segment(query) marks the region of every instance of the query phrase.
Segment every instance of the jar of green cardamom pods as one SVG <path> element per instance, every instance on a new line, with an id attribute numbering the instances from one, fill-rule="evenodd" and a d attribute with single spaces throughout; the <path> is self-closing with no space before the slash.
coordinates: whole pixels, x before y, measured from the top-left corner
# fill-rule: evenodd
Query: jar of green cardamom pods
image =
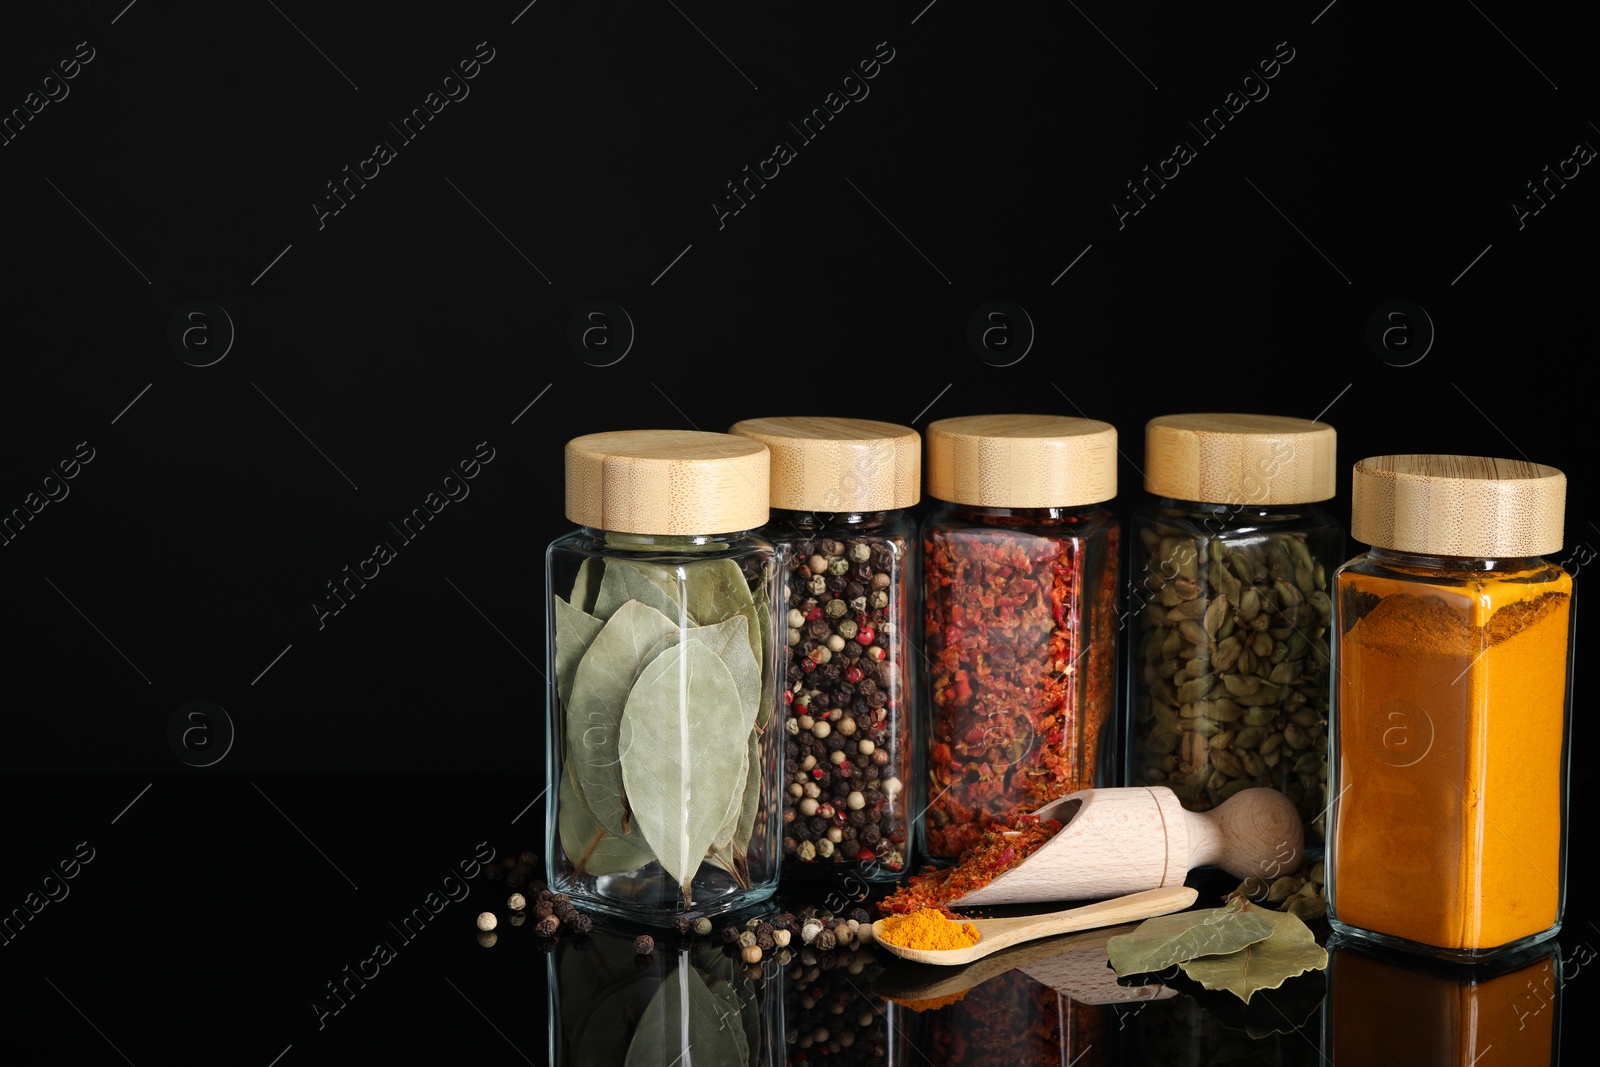
<path id="1" fill-rule="evenodd" d="M 782 730 L 774 727 L 777 583 L 773 543 L 757 533 L 769 516 L 769 451 L 751 438 L 685 431 L 623 431 L 579 437 L 566 445 L 566 515 L 580 527 L 550 544 L 546 559 L 548 602 L 548 869 L 550 889 L 570 895 L 579 907 L 656 925 L 729 911 L 769 896 L 776 888 L 781 853 L 779 788 Z"/>
<path id="2" fill-rule="evenodd" d="M 1155 418 L 1146 425 L 1145 488 L 1157 498 L 1134 512 L 1123 621 L 1131 628 L 1125 692 L 1128 785 L 1167 785 L 1189 810 L 1209 810 L 1243 789 L 1265 785 L 1282 791 L 1301 811 L 1308 852 L 1321 853 L 1327 804 L 1331 620 L 1330 578 L 1344 557 L 1344 530 L 1317 504 L 1334 496 L 1336 487 L 1335 429 L 1324 423 L 1299 418 L 1240 414 L 1184 414 Z M 1292 872 L 1269 865 L 1258 874 L 1267 881 Z"/>

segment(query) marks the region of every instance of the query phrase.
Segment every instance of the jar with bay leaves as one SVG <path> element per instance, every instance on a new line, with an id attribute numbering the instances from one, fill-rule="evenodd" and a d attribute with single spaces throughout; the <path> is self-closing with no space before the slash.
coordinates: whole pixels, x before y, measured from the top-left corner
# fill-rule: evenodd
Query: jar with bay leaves
<path id="1" fill-rule="evenodd" d="M 1103 735 L 1115 729 L 1115 607 L 1119 526 L 1102 504 L 1116 495 L 1116 430 L 1104 421 L 1056 416 L 1004 415 L 941 419 L 928 427 L 929 494 L 944 503 L 922 526 L 927 714 L 926 848 L 929 859 L 952 862 L 982 838 L 987 821 L 1028 811 L 1076 790 L 1113 783 L 1119 748 Z"/>
<path id="2" fill-rule="evenodd" d="M 773 621 L 777 608 L 775 554 L 771 542 L 753 532 L 768 520 L 769 455 L 765 446 L 746 438 L 686 431 L 624 431 L 579 437 L 566 446 L 566 515 L 581 528 L 554 541 L 547 552 L 549 689 L 548 780 L 553 798 L 547 830 L 549 885 L 582 907 L 652 924 L 718 913 L 763 899 L 775 890 L 780 856 L 777 795 L 782 731 L 773 727 L 776 656 Z"/>
<path id="3" fill-rule="evenodd" d="M 772 520 L 763 532 L 779 546 L 781 580 L 779 686 L 784 725 L 783 844 L 785 876 L 819 874 L 845 879 L 864 895 L 869 882 L 897 880 L 911 856 L 909 814 L 915 810 L 908 672 L 915 530 L 907 510 L 920 500 L 921 438 L 909 427 L 874 421 L 813 417 L 747 419 L 731 431 L 764 442 L 771 452 Z"/>
<path id="4" fill-rule="evenodd" d="M 1130 642 L 1127 687 L 1128 784 L 1170 786 L 1188 810 L 1209 810 L 1243 789 L 1264 785 L 1282 791 L 1301 811 L 1306 843 L 1315 854 L 1324 842 L 1330 689 L 1331 576 L 1343 558 L 1344 532 L 1317 504 L 1336 492 L 1335 430 L 1327 424 L 1298 418 L 1240 414 L 1185 414 L 1154 418 L 1146 426 L 1145 488 L 1160 499 L 1137 509 L 1131 523 L 1132 547 L 1125 618 L 1137 621 Z M 1290 870 L 1263 870 L 1268 881 Z"/>

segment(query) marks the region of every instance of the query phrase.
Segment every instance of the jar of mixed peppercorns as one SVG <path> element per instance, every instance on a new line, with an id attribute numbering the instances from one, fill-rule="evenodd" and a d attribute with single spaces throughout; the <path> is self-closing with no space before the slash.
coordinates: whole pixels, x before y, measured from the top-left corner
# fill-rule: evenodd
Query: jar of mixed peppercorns
<path id="1" fill-rule="evenodd" d="M 1335 429 L 1324 423 L 1299 418 L 1240 414 L 1185 414 L 1155 418 L 1146 425 L 1145 489 L 1159 498 L 1136 511 L 1131 524 L 1132 556 L 1124 615 L 1131 627 L 1127 683 L 1129 784 L 1169 786 L 1188 810 L 1209 810 L 1243 789 L 1264 785 L 1284 792 L 1301 811 L 1307 845 L 1320 852 L 1327 797 L 1331 619 L 1330 580 L 1344 556 L 1344 532 L 1318 504 L 1336 494 Z M 1268 881 L 1288 870 L 1262 870 Z"/>
<path id="2" fill-rule="evenodd" d="M 746 420 L 731 431 L 763 442 L 771 452 L 772 519 L 763 533 L 779 547 L 782 604 L 780 670 L 784 725 L 783 837 L 784 875 L 819 873 L 868 881 L 893 881 L 904 870 L 910 850 L 913 768 L 908 670 L 915 529 L 907 510 L 920 500 L 921 437 L 909 427 L 867 420 L 799 417 Z"/>
<path id="3" fill-rule="evenodd" d="M 774 546 L 754 531 L 768 521 L 768 450 L 749 438 L 685 431 L 626 431 L 578 437 L 566 446 L 566 515 L 581 528 L 553 542 L 547 553 L 549 725 L 549 885 L 585 909 L 660 924 L 727 911 L 763 899 L 776 889 L 780 729 L 775 728 L 777 578 Z"/>
<path id="4" fill-rule="evenodd" d="M 1071 791 L 1111 784 L 1116 776 L 1116 745 L 1101 735 L 1114 728 L 1116 591 L 1119 530 L 1114 516 L 1100 505 L 1115 496 L 1117 451 L 1115 428 L 1095 419 L 1007 414 L 938 420 L 928 427 L 929 494 L 944 503 L 923 522 L 928 797 L 925 820 L 927 853 L 935 861 L 955 860 L 981 837 L 987 819 L 1020 811 L 1029 812 Z"/>

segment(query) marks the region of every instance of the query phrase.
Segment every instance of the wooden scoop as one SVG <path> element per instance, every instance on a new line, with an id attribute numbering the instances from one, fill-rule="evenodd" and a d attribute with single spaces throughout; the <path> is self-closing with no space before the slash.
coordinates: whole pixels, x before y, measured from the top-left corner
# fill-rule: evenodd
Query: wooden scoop
<path id="1" fill-rule="evenodd" d="M 1263 787 L 1244 789 L 1210 812 L 1187 812 L 1171 789 L 1157 786 L 1083 790 L 1038 808 L 1038 817 L 1060 821 L 1064 827 L 1032 855 L 985 886 L 950 903 L 956 907 L 1099 898 L 1182 884 L 1191 868 L 1212 864 L 1241 879 L 1256 875 L 1268 880 L 1294 871 L 1299 865 L 1303 844 L 1303 827 L 1297 808 L 1278 791 Z"/>
<path id="2" fill-rule="evenodd" d="M 887 951 L 910 961 L 947 966 L 966 964 L 1021 942 L 1176 912 L 1190 906 L 1199 894 L 1192 888 L 1177 886 L 1149 890 L 1077 908 L 1042 914 L 983 920 L 967 920 L 979 931 L 980 939 L 970 946 L 955 949 L 935 950 L 915 949 L 894 944 L 883 937 L 884 919 L 873 923 L 874 942 Z"/>

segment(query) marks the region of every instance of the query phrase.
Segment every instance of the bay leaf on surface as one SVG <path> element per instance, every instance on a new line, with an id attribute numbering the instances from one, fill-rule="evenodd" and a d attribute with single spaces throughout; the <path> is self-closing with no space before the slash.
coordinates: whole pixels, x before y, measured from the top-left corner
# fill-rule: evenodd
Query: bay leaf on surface
<path id="1" fill-rule="evenodd" d="M 575 579 L 570 599 L 571 604 L 587 614 L 594 614 L 595 603 L 601 582 L 604 564 L 600 559 L 591 557 L 584 560 Z"/>
<path id="2" fill-rule="evenodd" d="M 627 601 L 638 600 L 661 612 L 677 624 L 683 619 L 676 591 L 676 579 L 671 569 L 644 563 L 612 559 L 606 564 L 596 600 L 593 614 L 608 621 Z"/>
<path id="3" fill-rule="evenodd" d="M 621 722 L 619 755 L 623 782 L 639 830 L 666 871 L 686 888 L 723 823 L 735 792 L 743 787 L 739 771 L 747 755 L 744 742 L 743 709 L 734 680 L 719 656 L 703 643 L 688 642 L 662 652 L 647 666 L 629 693 Z"/>
<path id="4" fill-rule="evenodd" d="M 578 664 L 565 719 L 567 765 L 573 768 L 575 789 L 596 819 L 613 835 L 624 836 L 623 781 L 618 759 L 621 720 L 628 695 L 651 649 L 677 625 L 663 613 L 635 599 L 624 603 L 606 623 Z"/>
<path id="5" fill-rule="evenodd" d="M 747 1067 L 740 1053 L 740 1043 L 723 1017 L 724 1003 L 711 992 L 704 981 L 692 967 L 680 964 L 662 983 L 641 1017 L 626 1056 L 625 1067 L 664 1067 L 692 1061 L 695 1067 Z"/>
<path id="6" fill-rule="evenodd" d="M 1119 976 L 1156 972 L 1175 964 L 1205 956 L 1232 953 L 1269 937 L 1274 928 L 1261 916 L 1259 909 L 1241 910 L 1240 901 L 1236 900 L 1224 907 L 1189 911 L 1148 919 L 1131 933 L 1111 938 L 1107 944 L 1109 961 Z"/>
<path id="7" fill-rule="evenodd" d="M 563 708 L 567 706 L 578 665 L 582 657 L 604 626 L 603 621 L 590 615 L 558 596 L 556 600 L 555 622 L 556 642 L 555 668 L 560 702 Z"/>
<path id="8" fill-rule="evenodd" d="M 564 767 L 558 794 L 558 834 L 562 850 L 577 868 L 577 873 L 598 876 L 636 871 L 653 861 L 653 855 L 642 847 L 644 842 L 636 835 L 620 838 L 606 831 L 589 811 L 574 787 L 569 767 Z"/>
<path id="9" fill-rule="evenodd" d="M 1312 970 L 1321 970 L 1327 966 L 1328 954 L 1317 942 L 1310 928 L 1295 914 L 1251 906 L 1248 912 L 1270 924 L 1271 933 L 1268 938 L 1232 953 L 1187 961 L 1181 965 L 1184 973 L 1208 989 L 1232 992 L 1247 1003 L 1254 992 L 1278 988 L 1288 979 Z"/>

